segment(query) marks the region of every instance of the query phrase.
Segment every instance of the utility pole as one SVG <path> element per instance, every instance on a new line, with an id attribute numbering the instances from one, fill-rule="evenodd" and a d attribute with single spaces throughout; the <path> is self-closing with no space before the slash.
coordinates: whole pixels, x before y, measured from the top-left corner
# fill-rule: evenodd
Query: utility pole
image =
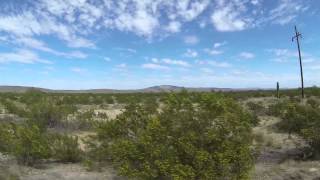
<path id="1" fill-rule="evenodd" d="M 304 85 L 303 72 L 302 63 L 301 56 L 300 45 L 299 38 L 302 38 L 302 34 L 299 32 L 298 31 L 296 25 L 295 27 L 295 35 L 296 36 L 292 37 L 292 42 L 296 39 L 298 49 L 299 57 L 300 67 L 301 83 L 301 95 L 303 99 L 304 97 Z"/>

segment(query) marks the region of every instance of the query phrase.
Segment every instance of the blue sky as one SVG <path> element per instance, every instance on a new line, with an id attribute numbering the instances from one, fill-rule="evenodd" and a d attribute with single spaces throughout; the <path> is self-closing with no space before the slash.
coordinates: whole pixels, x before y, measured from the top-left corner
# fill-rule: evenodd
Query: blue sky
<path id="1" fill-rule="evenodd" d="M 0 85 L 18 85 L 33 86 L 56 89 L 87 89 L 98 88 L 131 89 L 142 88 L 155 85 L 172 85 L 194 87 L 207 87 L 250 88 L 256 87 L 267 88 L 274 87 L 278 80 L 281 87 L 296 87 L 300 85 L 299 68 L 296 43 L 290 41 L 294 33 L 294 25 L 298 26 L 299 31 L 304 35 L 301 41 L 306 86 L 320 85 L 320 1 L 314 0 L 49 0 L 0 0 Z"/>

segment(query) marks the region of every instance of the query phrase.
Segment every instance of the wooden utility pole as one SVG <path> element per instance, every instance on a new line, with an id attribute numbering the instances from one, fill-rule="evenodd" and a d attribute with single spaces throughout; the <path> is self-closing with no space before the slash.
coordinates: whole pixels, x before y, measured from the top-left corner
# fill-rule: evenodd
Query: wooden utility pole
<path id="1" fill-rule="evenodd" d="M 300 67 L 301 83 L 301 95 L 303 99 L 304 97 L 304 85 L 303 72 L 302 61 L 301 56 L 300 45 L 299 38 L 302 38 L 302 34 L 299 32 L 298 31 L 296 25 L 295 27 L 295 35 L 296 36 L 292 37 L 292 42 L 296 39 L 298 49 L 299 57 Z"/>

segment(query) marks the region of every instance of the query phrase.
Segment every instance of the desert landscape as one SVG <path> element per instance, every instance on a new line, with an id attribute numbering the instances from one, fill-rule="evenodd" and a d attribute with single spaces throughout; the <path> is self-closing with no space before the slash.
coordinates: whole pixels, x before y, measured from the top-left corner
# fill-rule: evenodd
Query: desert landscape
<path id="1" fill-rule="evenodd" d="M 320 180 L 320 22 L 320 0 L 0 0 L 0 180 Z"/>
<path id="2" fill-rule="evenodd" d="M 158 175 L 152 174 L 135 174 L 135 169 L 147 173 L 148 171 L 139 165 L 132 166 L 123 171 L 122 163 L 130 161 L 124 144 L 114 147 L 110 144 L 117 144 L 115 133 L 126 132 L 131 134 L 125 142 L 131 139 L 134 143 L 141 134 L 147 133 L 148 128 L 134 132 L 134 128 L 143 127 L 144 119 L 148 117 L 152 123 L 152 116 L 159 116 L 166 122 L 171 119 L 177 123 L 187 123 L 179 125 L 190 126 L 185 118 L 207 117 L 210 121 L 218 122 L 214 115 L 206 117 L 206 112 L 195 107 L 209 108 L 210 114 L 226 103 L 235 108 L 229 112 L 239 113 L 233 123 L 231 127 L 223 121 L 225 128 L 235 128 L 246 127 L 248 132 L 244 132 L 246 139 L 241 139 L 243 148 L 248 150 L 241 155 L 248 158 L 236 160 L 248 168 L 241 168 L 241 172 L 217 169 L 207 169 L 216 171 L 216 176 L 210 175 L 214 179 L 234 176 L 240 179 L 306 179 L 315 180 L 320 178 L 320 167 L 317 124 L 319 119 L 320 90 L 315 87 L 306 89 L 308 95 L 307 99 L 300 100 L 298 90 L 284 90 L 280 92 L 281 97 L 277 98 L 275 90 L 228 91 L 196 92 L 185 89 L 174 92 L 168 92 L 173 89 L 156 92 L 141 92 L 104 94 L 98 93 L 49 93 L 33 88 L 28 88 L 22 92 L 4 92 L 0 94 L 1 100 L 0 145 L 0 179 L 38 180 L 43 179 L 55 180 L 62 179 L 70 180 L 77 179 L 143 179 L 147 176 L 152 177 L 161 176 L 163 172 L 153 165 Z M 184 118 L 175 117 L 175 113 L 180 113 L 183 109 L 192 107 L 196 108 L 191 110 L 193 115 L 181 114 Z M 134 163 L 156 162 L 157 157 L 148 156 L 148 158 Z M 158 141 L 157 134 L 154 138 L 152 133 L 160 133 L 160 126 L 149 135 L 150 140 Z M 118 131 L 111 128 L 117 125 L 116 120 L 123 125 Z M 192 177 L 192 175 L 179 174 L 179 178 L 186 179 Z M 156 150 L 154 146 L 167 139 L 169 135 L 165 135 L 162 140 L 151 146 Z M 242 118 L 250 124 L 243 124 L 237 121 Z M 142 151 L 137 149 L 137 153 L 151 153 L 146 149 Z M 197 166 L 191 162 L 190 162 L 196 174 Z M 239 147 L 238 140 L 234 139 L 227 144 L 234 142 Z M 222 143 L 211 138 L 210 143 Z M 206 149 L 206 151 L 214 153 L 219 150 Z M 180 108 L 179 112 L 172 112 L 173 108 Z M 228 167 L 235 161 L 230 159 Z M 150 144 L 140 144 L 147 148 Z M 228 172 L 228 176 L 218 174 Z M 210 129 L 211 134 L 218 130 Z M 195 147 L 197 143 L 189 140 Z M 168 179 L 172 175 L 169 170 Z M 114 155 L 110 150 L 117 151 Z M 168 118 L 168 112 L 173 113 Z M 134 140 L 131 136 L 137 136 Z M 205 176 L 200 172 L 199 176 Z M 198 111 L 199 115 L 193 114 Z M 140 126 L 135 127 L 135 123 Z M 176 147 L 172 143 L 172 148 Z"/>

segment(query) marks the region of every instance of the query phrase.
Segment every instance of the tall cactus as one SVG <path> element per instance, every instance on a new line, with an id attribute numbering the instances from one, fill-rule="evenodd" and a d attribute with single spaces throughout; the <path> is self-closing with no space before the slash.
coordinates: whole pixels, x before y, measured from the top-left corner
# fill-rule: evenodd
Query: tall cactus
<path id="1" fill-rule="evenodd" d="M 277 82 L 277 96 L 278 100 L 280 97 L 279 86 L 279 82 Z"/>

